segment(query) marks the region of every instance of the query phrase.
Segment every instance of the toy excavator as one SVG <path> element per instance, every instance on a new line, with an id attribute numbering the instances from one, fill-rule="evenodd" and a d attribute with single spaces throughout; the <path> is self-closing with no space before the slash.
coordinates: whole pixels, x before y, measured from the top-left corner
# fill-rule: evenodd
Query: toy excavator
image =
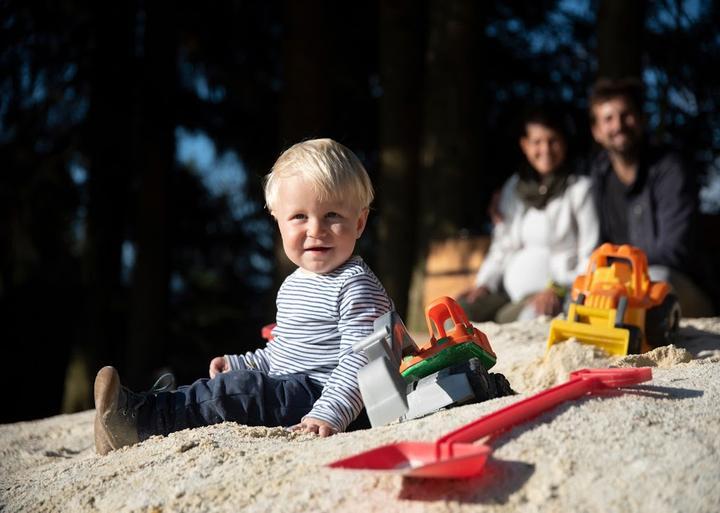
<path id="1" fill-rule="evenodd" d="M 370 362 L 358 372 L 359 385 L 371 425 L 375 427 L 397 420 L 413 419 L 446 407 L 485 400 L 514 393 L 504 375 L 486 372 L 496 363 L 496 356 L 486 336 L 470 323 L 461 307 L 450 297 L 441 297 L 432 302 L 426 309 L 426 317 L 430 338 L 424 345 L 415 344 L 397 312 L 388 312 L 374 322 L 375 333 L 353 345 L 354 352 L 364 351 Z"/>
<path id="2" fill-rule="evenodd" d="M 670 344 L 676 342 L 681 314 L 679 304 L 668 283 L 650 281 L 646 256 L 642 250 L 628 245 L 614 245 L 607 243 L 597 248 L 592 254 L 585 274 L 578 276 L 574 282 L 566 320 L 552 320 L 547 345 L 548 350 L 555 344 L 573 337 L 579 342 L 598 346 L 611 354 L 623 356 L 632 353 L 641 353 L 661 345 Z"/>

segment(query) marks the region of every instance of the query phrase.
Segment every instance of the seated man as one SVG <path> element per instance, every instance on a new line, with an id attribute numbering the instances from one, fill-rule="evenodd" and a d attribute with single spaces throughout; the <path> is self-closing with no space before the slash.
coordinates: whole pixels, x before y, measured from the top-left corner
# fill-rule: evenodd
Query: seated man
<path id="1" fill-rule="evenodd" d="M 641 113 L 642 97 L 640 85 L 632 80 L 609 81 L 600 79 L 594 87 L 590 97 L 590 119 L 593 138 L 602 148 L 590 164 L 594 195 L 600 219 L 601 240 L 618 244 L 630 244 L 643 250 L 647 255 L 651 280 L 669 282 L 678 298 L 684 317 L 713 316 L 712 300 L 693 282 L 689 275 L 694 266 L 692 227 L 697 213 L 697 191 L 678 154 L 667 149 L 648 143 L 644 136 L 644 120 Z"/>

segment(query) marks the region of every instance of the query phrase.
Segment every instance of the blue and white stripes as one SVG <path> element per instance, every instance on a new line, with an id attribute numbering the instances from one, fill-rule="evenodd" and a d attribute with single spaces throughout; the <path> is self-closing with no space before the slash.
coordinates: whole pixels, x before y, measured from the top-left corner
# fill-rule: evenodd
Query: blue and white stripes
<path id="1" fill-rule="evenodd" d="M 301 372 L 323 386 L 323 393 L 307 416 L 326 421 L 339 431 L 344 431 L 361 410 L 363 405 L 357 382 L 357 371 L 367 363 L 366 356 L 352 353 L 352 344 L 372 333 L 374 320 L 393 308 L 392 302 L 377 278 L 360 257 L 355 256 L 328 274 L 314 274 L 298 269 L 284 281 L 277 295 L 277 325 L 273 331 L 273 339 L 266 348 L 229 358 L 232 368 L 252 367 L 276 376 Z"/>

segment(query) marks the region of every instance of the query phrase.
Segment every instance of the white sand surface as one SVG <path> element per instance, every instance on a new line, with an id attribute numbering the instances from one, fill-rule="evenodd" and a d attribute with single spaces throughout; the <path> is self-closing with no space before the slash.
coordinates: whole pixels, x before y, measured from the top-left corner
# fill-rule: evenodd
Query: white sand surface
<path id="1" fill-rule="evenodd" d="M 543 358 L 549 321 L 543 320 L 507 325 L 481 324 L 499 357 L 494 372 L 503 372 L 521 395 L 450 409 L 413 421 L 321 439 L 276 428 L 251 428 L 229 423 L 151 438 L 141 444 L 100 457 L 95 454 L 92 435 L 93 411 L 0 426 L 0 511 L 125 512 L 265 511 L 270 512 L 527 512 L 720 512 L 720 318 L 683 321 L 681 343 L 642 355 L 611 359 L 596 349 L 572 341 L 554 346 L 547 359 Z M 444 433 L 543 388 L 564 381 L 575 368 L 610 366 L 653 366 L 654 380 L 620 394 L 593 396 L 566 403 L 492 439 L 493 453 L 480 477 L 447 481 L 409 478 L 380 472 L 339 470 L 326 467 L 327 463 L 383 444 L 398 441 L 432 441 Z"/>

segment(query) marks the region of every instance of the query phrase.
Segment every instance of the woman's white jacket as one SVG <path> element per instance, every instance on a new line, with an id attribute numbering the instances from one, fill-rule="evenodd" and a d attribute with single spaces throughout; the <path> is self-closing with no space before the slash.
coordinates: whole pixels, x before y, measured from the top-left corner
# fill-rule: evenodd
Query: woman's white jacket
<path id="1" fill-rule="evenodd" d="M 547 287 L 550 281 L 565 286 L 571 286 L 574 279 L 579 273 L 584 272 L 589 257 L 599 242 L 599 223 L 591 192 L 591 181 L 588 177 L 570 175 L 564 192 L 548 202 L 544 209 L 529 207 L 520 200 L 515 189 L 520 176 L 513 174 L 502 187 L 499 208 L 503 221 L 495 226 L 489 251 L 476 277 L 476 286 L 486 285 L 491 291 L 499 291 L 501 283 L 512 300 L 516 302 Z"/>

